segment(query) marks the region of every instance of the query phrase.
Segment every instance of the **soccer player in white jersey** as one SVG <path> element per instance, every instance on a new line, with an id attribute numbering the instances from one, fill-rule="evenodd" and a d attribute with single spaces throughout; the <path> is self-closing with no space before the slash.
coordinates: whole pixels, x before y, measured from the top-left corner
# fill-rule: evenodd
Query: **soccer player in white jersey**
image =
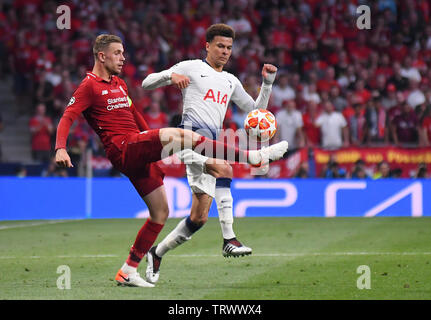
<path id="1" fill-rule="evenodd" d="M 244 89 L 237 77 L 223 70 L 231 55 L 233 42 L 235 35 L 234 31 L 230 26 L 223 24 L 216 24 L 209 27 L 206 34 L 206 47 L 207 55 L 204 60 L 191 60 L 183 61 L 164 71 L 148 75 L 142 82 L 142 87 L 149 90 L 168 85 L 174 85 L 182 90 L 183 100 L 183 112 L 181 126 L 191 129 L 214 139 L 222 128 L 227 107 L 231 100 L 242 109 L 247 112 L 259 108 L 266 108 L 276 74 L 277 68 L 269 64 L 265 64 L 262 70 L 263 82 L 259 95 L 255 101 Z M 154 283 L 158 280 L 161 258 L 168 251 L 187 241 L 208 220 L 208 213 L 213 199 L 215 197 L 224 241 L 222 249 L 223 256 L 240 256 L 252 254 L 252 249 L 241 244 L 236 238 L 233 228 L 233 199 L 231 194 L 230 185 L 233 176 L 231 167 L 228 162 L 213 159 L 202 156 L 192 151 L 185 150 L 178 153 L 179 158 L 186 164 L 188 181 L 192 191 L 192 204 L 190 216 L 182 220 L 173 231 L 169 234 L 156 246 L 151 248 L 147 255 L 148 264 L 146 274 L 148 282 Z"/>

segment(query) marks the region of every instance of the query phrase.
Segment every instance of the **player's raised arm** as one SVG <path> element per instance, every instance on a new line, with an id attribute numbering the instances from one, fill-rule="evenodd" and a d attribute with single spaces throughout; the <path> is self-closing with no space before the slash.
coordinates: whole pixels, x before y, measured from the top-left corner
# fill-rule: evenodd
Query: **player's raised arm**
<path id="1" fill-rule="evenodd" d="M 56 152 L 55 156 L 55 160 L 56 164 L 60 167 L 64 167 L 68 168 L 73 167 L 71 160 L 66 150 L 67 138 L 69 134 L 70 128 L 75 120 L 80 114 L 82 112 L 91 105 L 92 93 L 91 88 L 87 85 L 87 81 L 84 80 L 74 93 L 59 122 L 57 129 L 55 150 Z"/>
<path id="2" fill-rule="evenodd" d="M 241 109 L 247 112 L 257 108 L 265 109 L 267 108 L 272 89 L 272 85 L 274 81 L 276 76 L 277 68 L 270 64 L 264 64 L 262 71 L 263 82 L 262 83 L 261 89 L 257 98 L 256 101 L 246 92 L 241 83 L 240 84 L 238 80 L 238 85 L 236 86 L 231 98 L 233 102 L 237 104 Z"/>
<path id="3" fill-rule="evenodd" d="M 186 88 L 190 84 L 190 79 L 187 75 L 187 71 L 184 67 L 188 62 L 182 62 L 178 63 L 169 69 L 157 73 L 153 73 L 147 76 L 142 82 L 142 87 L 147 90 L 152 90 L 161 87 L 169 85 L 175 85 L 177 88 L 182 89 Z"/>

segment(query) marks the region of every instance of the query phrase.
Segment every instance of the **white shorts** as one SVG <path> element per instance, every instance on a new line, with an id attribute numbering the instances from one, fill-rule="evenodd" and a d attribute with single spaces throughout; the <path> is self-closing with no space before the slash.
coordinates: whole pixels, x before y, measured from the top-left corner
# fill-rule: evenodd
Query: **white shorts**
<path id="1" fill-rule="evenodd" d="M 190 149 L 186 149 L 177 153 L 178 158 L 184 163 L 186 164 L 187 179 L 193 193 L 206 193 L 215 199 L 216 178 L 211 175 L 206 173 L 206 162 L 209 158 L 199 154 L 195 152 Z"/>

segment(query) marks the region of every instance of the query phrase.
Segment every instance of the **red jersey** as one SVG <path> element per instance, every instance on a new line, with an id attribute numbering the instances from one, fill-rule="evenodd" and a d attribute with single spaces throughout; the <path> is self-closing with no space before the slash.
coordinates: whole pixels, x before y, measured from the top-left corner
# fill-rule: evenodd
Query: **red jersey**
<path id="1" fill-rule="evenodd" d="M 87 76 L 81 83 L 74 93 L 59 123 L 57 131 L 57 136 L 55 149 L 66 148 L 66 143 L 70 128 L 75 119 L 82 113 L 91 127 L 99 136 L 109 157 L 110 151 L 117 151 L 121 150 L 126 137 L 129 133 L 136 133 L 150 129 L 143 118 L 137 111 L 128 96 L 128 91 L 127 86 L 123 80 L 116 76 L 112 76 L 109 82 L 102 79 L 91 72 L 87 72 Z"/>
<path id="2" fill-rule="evenodd" d="M 39 129 L 32 134 L 31 144 L 32 146 L 32 150 L 36 150 L 47 151 L 51 150 L 51 135 L 49 127 L 53 124 L 50 118 L 45 116 L 43 118 L 36 116 L 30 119 L 29 123 L 29 127 L 34 129 L 38 128 Z"/>

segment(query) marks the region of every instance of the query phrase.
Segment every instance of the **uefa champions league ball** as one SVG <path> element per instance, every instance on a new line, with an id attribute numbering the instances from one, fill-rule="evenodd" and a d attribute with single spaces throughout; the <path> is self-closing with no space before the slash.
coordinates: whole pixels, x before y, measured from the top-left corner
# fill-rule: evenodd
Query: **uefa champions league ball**
<path id="1" fill-rule="evenodd" d="M 277 124 L 275 116 L 269 111 L 264 109 L 257 109 L 249 112 L 244 121 L 244 128 L 249 136 L 256 141 L 265 142 L 269 140 L 273 137 L 277 130 Z"/>

